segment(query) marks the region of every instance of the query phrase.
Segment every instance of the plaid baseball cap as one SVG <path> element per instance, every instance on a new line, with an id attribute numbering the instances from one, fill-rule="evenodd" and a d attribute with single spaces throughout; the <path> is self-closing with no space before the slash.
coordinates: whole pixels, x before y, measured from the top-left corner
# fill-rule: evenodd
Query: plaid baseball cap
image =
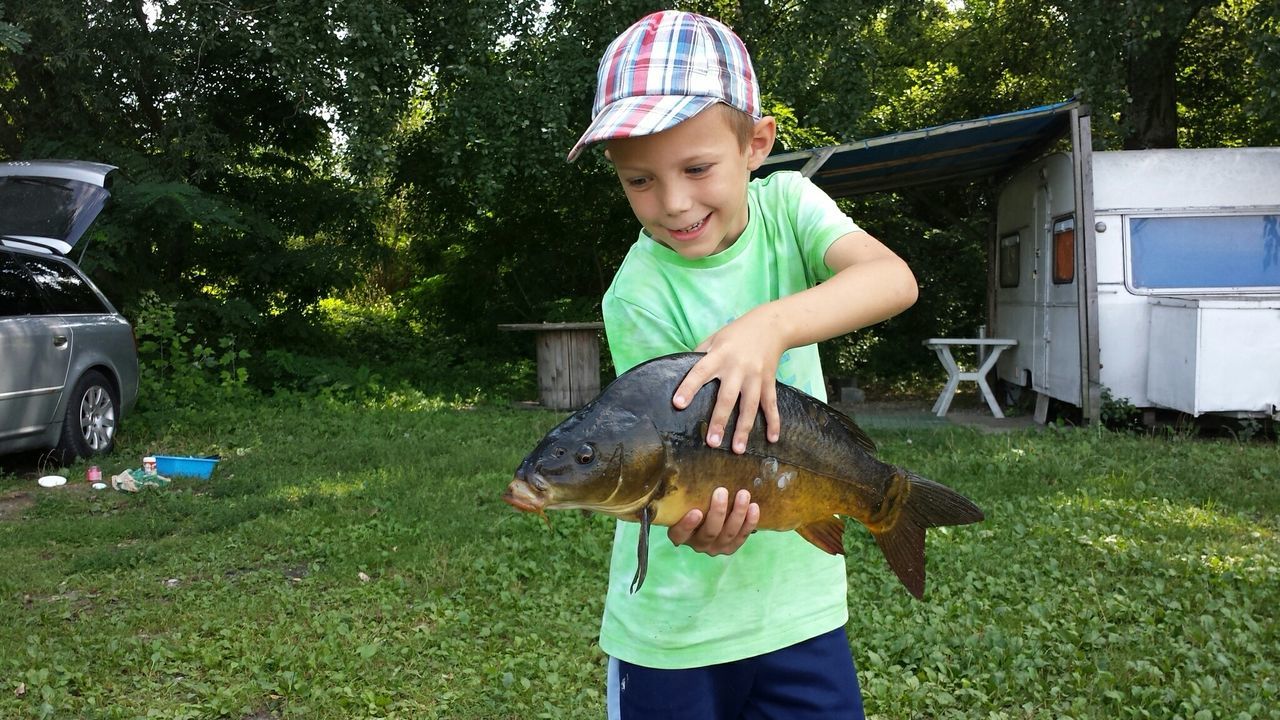
<path id="1" fill-rule="evenodd" d="M 587 146 L 606 140 L 654 134 L 671 128 L 719 101 L 759 119 L 760 103 L 758 87 L 748 52 L 739 37 L 721 22 L 697 14 L 675 11 L 660 11 L 644 17 L 619 35 L 608 47 L 599 65 L 592 123 L 570 152 L 566 161 L 573 162 Z"/>

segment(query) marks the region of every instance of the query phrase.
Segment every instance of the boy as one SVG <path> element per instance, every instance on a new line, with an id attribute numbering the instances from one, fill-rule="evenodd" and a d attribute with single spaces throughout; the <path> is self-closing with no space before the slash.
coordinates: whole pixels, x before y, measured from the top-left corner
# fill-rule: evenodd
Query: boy
<path id="1" fill-rule="evenodd" d="M 677 389 L 672 403 L 682 408 L 704 383 L 718 378 L 721 385 L 705 441 L 743 453 L 751 422 L 739 423 L 733 438 L 721 437 L 732 409 L 749 418 L 764 413 L 767 439 L 776 441 L 781 431 L 776 401 L 775 378 L 821 398 L 825 396 L 816 342 L 887 319 L 913 304 L 917 291 L 914 277 L 903 261 L 842 213 L 828 196 L 797 173 L 779 173 L 757 182 L 749 179 L 772 149 L 777 123 L 761 114 L 755 76 L 745 47 L 732 31 L 714 20 L 689 13 L 665 11 L 646 16 L 612 41 L 600 64 L 592 124 L 568 155 L 571 162 L 588 146 L 602 142 L 642 229 L 602 301 L 606 332 L 618 373 L 654 357 L 692 349 L 706 352 Z M 844 626 L 848 617 L 843 557 L 827 555 L 793 532 L 752 534 L 761 512 L 745 490 L 716 489 L 705 512 L 695 509 L 672 528 L 653 527 L 648 580 L 641 592 L 630 593 L 639 525 L 621 522 L 617 525 L 600 644 L 609 656 L 608 705 L 610 718 L 862 718 L 861 696 Z"/>

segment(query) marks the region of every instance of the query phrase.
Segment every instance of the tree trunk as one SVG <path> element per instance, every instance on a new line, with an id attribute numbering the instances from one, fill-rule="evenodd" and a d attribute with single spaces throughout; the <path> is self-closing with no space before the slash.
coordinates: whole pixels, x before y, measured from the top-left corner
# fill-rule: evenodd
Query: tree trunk
<path id="1" fill-rule="evenodd" d="M 158 142 L 162 140 L 165 122 L 158 103 L 155 90 L 157 84 L 155 61 L 144 61 L 139 68 L 135 89 L 144 120 Z M 131 0 L 132 16 L 137 25 L 140 41 L 139 49 L 144 58 L 152 53 L 152 48 L 149 36 L 151 31 L 147 21 L 143 0 Z"/>
<path id="2" fill-rule="evenodd" d="M 1125 129 L 1124 149 L 1173 148 L 1177 146 L 1177 129 L 1176 80 L 1179 47 L 1189 25 L 1203 8 L 1216 4 L 1221 0 L 1182 0 L 1170 2 L 1130 2 L 1128 6 L 1130 31 L 1127 41 L 1129 48 L 1126 54 L 1126 87 L 1131 101 L 1120 118 Z M 1135 24 L 1140 13 L 1152 22 L 1140 32 L 1136 32 Z"/>
<path id="3" fill-rule="evenodd" d="M 1124 150 L 1177 147 L 1177 129 L 1178 125 L 1175 83 L 1179 38 L 1162 37 L 1142 43 L 1129 54 L 1126 72 L 1126 83 L 1131 101 L 1121 123 L 1126 128 Z"/>

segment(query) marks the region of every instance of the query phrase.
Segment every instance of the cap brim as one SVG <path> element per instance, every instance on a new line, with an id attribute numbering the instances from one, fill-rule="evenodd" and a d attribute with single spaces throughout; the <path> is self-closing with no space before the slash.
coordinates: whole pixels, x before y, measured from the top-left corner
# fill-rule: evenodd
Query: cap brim
<path id="1" fill-rule="evenodd" d="M 573 162 L 588 146 L 608 140 L 649 135 L 664 131 L 694 116 L 721 100 L 708 96 L 635 96 L 620 99 L 608 106 L 596 117 L 568 155 L 567 162 Z"/>

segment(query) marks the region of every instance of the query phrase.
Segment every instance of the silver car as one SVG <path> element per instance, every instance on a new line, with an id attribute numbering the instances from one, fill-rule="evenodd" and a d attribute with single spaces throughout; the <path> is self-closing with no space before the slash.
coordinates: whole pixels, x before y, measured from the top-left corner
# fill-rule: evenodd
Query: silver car
<path id="1" fill-rule="evenodd" d="M 97 216 L 109 196 L 107 180 L 114 166 L 74 161 L 25 161 L 0 163 L 0 453 L 49 448 L 61 465 L 112 451 L 120 421 L 136 402 L 139 377 L 136 342 L 132 327 L 67 255 Z"/>

